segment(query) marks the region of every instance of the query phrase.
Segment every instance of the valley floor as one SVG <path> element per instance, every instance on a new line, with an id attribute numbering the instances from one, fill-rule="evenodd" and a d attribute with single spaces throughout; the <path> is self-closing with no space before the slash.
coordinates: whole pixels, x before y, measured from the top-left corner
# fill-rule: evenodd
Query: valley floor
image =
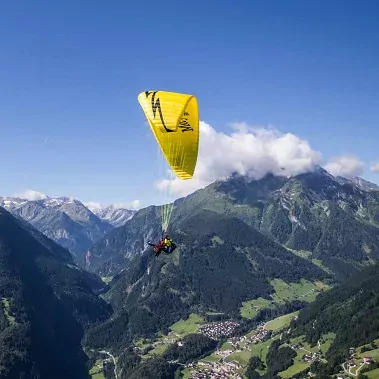
<path id="1" fill-rule="evenodd" d="M 171 326 L 171 331 L 166 335 L 162 334 L 155 340 L 139 340 L 135 342 L 135 351 L 144 359 L 163 354 L 169 345 L 178 342 L 187 335 L 193 333 L 201 333 L 215 340 L 227 337 L 225 341 L 216 351 L 209 355 L 189 364 L 181 364 L 183 379 L 193 379 L 208 378 L 210 374 L 212 378 L 222 378 L 243 379 L 247 377 L 244 375 L 251 356 L 258 356 L 266 365 L 266 356 L 273 341 L 281 337 L 283 333 L 287 333 L 292 319 L 297 317 L 297 311 L 276 318 L 261 324 L 241 337 L 232 337 L 234 329 L 239 323 L 231 320 L 207 323 L 201 315 L 191 314 L 187 320 L 181 320 Z M 276 280 L 272 282 L 276 291 L 271 300 L 261 299 L 252 300 L 243 304 L 240 314 L 245 318 L 254 318 L 258 313 L 259 309 L 268 308 L 273 308 L 288 301 L 296 299 L 312 302 L 315 298 L 317 293 L 327 288 L 323 283 L 302 281 L 297 284 Z M 288 346 L 297 353 L 291 366 L 277 375 L 284 379 L 290 378 L 308 368 L 315 361 L 326 361 L 325 356 L 335 337 L 333 333 L 325 334 L 319 341 L 317 345 L 312 347 L 307 343 L 304 336 L 295 337 L 281 346 Z M 342 365 L 340 374 L 334 378 L 355 378 L 360 373 L 369 369 L 368 357 L 379 362 L 379 349 L 370 349 L 367 345 L 355 349 L 347 354 L 347 361 Z M 101 351 L 103 362 L 99 360 L 91 371 L 92 379 L 104 379 L 101 368 L 102 363 L 117 366 L 117 359 L 105 351 Z M 371 371 L 364 374 L 371 378 L 379 378 L 378 369 L 374 366 Z M 114 366 L 112 371 L 117 375 L 118 368 Z M 259 373 L 264 374 L 264 370 Z"/>

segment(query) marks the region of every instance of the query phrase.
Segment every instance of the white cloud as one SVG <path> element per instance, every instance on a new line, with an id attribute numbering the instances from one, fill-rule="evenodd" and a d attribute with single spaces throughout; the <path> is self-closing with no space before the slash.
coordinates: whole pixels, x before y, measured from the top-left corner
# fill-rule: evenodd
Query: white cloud
<path id="1" fill-rule="evenodd" d="M 111 204 L 116 208 L 129 209 L 137 209 L 141 207 L 141 201 L 139 200 L 133 200 L 132 202 L 128 203 L 123 202 Z"/>
<path id="2" fill-rule="evenodd" d="M 200 121 L 200 137 L 199 152 L 196 170 L 193 178 L 189 180 L 181 180 L 177 178 L 172 180 L 168 179 L 161 180 L 157 185 L 158 189 L 162 190 L 171 185 L 171 193 L 184 196 L 219 179 L 226 179 L 234 172 L 256 179 L 260 179 L 268 173 L 285 176 L 296 175 L 313 169 L 321 160 L 321 154 L 311 148 L 308 142 L 290 133 L 283 134 L 273 128 L 251 127 L 244 123 L 238 123 L 231 125 L 233 131 L 230 135 L 215 131 L 209 124 Z"/>
<path id="3" fill-rule="evenodd" d="M 34 190 L 26 189 L 23 193 L 14 195 L 17 197 L 31 201 L 38 200 L 42 200 L 48 198 L 48 196 L 44 194 Z"/>
<path id="4" fill-rule="evenodd" d="M 370 170 L 372 172 L 379 172 L 379 161 L 371 165 Z"/>
<path id="5" fill-rule="evenodd" d="M 102 206 L 101 204 L 97 202 L 90 201 L 88 202 L 84 202 L 83 205 L 85 205 L 88 209 L 92 210 L 91 211 L 100 209 Z"/>
<path id="6" fill-rule="evenodd" d="M 363 174 L 365 166 L 364 162 L 357 157 L 353 155 L 347 155 L 341 156 L 331 158 L 330 161 L 323 167 L 334 176 L 341 176 L 349 178 L 355 176 L 360 176 Z"/>

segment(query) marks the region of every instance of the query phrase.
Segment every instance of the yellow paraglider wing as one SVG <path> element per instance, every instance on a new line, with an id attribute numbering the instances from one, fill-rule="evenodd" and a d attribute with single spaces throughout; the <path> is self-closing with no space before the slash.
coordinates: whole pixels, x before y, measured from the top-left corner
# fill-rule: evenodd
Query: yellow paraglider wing
<path id="1" fill-rule="evenodd" d="M 196 97 L 192 95 L 162 91 L 147 91 L 139 94 L 138 99 L 153 132 L 168 163 L 176 175 L 183 180 L 192 178 L 196 165 L 198 152 L 199 136 L 199 116 L 198 103 Z"/>

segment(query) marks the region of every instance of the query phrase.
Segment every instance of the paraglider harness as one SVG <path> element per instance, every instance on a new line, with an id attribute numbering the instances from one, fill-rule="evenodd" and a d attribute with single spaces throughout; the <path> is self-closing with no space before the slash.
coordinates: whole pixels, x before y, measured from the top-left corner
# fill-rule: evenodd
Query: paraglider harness
<path id="1" fill-rule="evenodd" d="M 176 245 L 170 238 L 167 234 L 166 234 L 164 238 L 160 238 L 157 244 L 154 244 L 149 241 L 148 240 L 148 245 L 153 246 L 155 253 L 155 257 L 159 256 L 162 251 L 166 253 L 166 254 L 170 254 L 176 249 Z"/>

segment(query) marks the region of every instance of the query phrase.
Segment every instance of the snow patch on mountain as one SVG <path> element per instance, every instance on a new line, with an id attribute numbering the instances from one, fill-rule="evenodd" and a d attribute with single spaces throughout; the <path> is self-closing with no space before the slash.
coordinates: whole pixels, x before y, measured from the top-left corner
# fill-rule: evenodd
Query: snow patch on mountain
<path id="1" fill-rule="evenodd" d="M 38 230 L 62 246 L 70 250 L 70 252 L 79 258 L 96 241 L 101 238 L 109 231 L 114 228 L 111 224 L 101 219 L 94 214 L 78 200 L 68 197 L 63 197 L 53 198 L 34 191 L 34 194 L 28 193 L 15 197 L 0 197 L 0 207 L 3 207 L 14 215 L 23 219 L 31 224 Z"/>
<path id="2" fill-rule="evenodd" d="M 122 226 L 133 217 L 137 210 L 123 208 L 122 206 L 118 208 L 117 204 L 113 205 L 103 206 L 99 204 L 86 203 L 87 207 L 98 217 L 104 221 L 108 222 L 110 224 L 115 227 L 119 227 Z"/>
<path id="3" fill-rule="evenodd" d="M 376 184 L 357 176 L 349 178 L 350 179 L 341 176 L 337 176 L 336 179 L 340 184 L 351 184 L 357 187 L 362 190 L 367 191 L 379 191 L 379 185 Z"/>

